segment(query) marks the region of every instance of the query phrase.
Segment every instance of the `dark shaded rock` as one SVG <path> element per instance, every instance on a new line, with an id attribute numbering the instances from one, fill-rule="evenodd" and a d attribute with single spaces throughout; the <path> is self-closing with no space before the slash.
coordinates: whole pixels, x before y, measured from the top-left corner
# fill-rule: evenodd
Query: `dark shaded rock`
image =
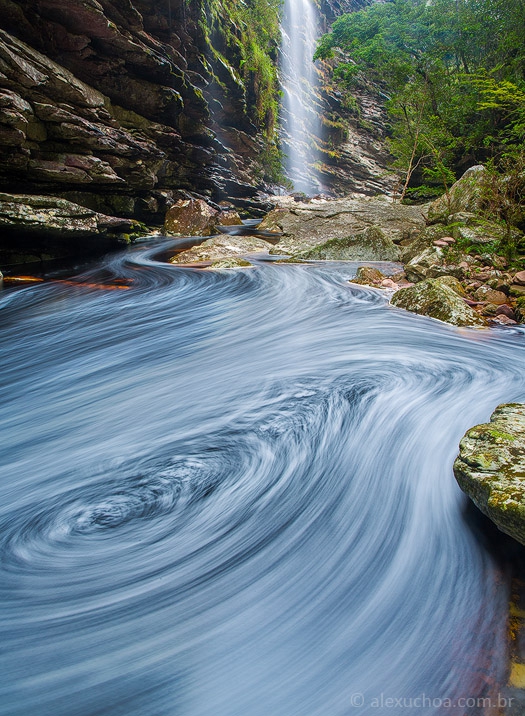
<path id="1" fill-rule="evenodd" d="M 63 199 L 43 196 L 0 194 L 0 228 L 2 235 L 2 243 L 0 257 L 4 265 L 21 262 L 39 260 L 89 255 L 117 248 L 129 242 L 133 235 L 145 233 L 136 221 L 101 214 Z"/>
<path id="2" fill-rule="evenodd" d="M 470 497 L 480 510 L 496 524 L 499 529 L 525 545 L 525 404 L 505 404 L 498 406 L 491 417 L 490 423 L 478 425 L 467 432 L 460 444 L 460 453 L 454 464 L 454 474 L 462 490 Z"/>
<path id="3" fill-rule="evenodd" d="M 485 325 L 485 320 L 469 307 L 453 289 L 438 279 L 427 279 L 411 287 L 400 289 L 391 300 L 391 305 L 419 314 L 428 316 L 458 326 L 480 326 Z"/>

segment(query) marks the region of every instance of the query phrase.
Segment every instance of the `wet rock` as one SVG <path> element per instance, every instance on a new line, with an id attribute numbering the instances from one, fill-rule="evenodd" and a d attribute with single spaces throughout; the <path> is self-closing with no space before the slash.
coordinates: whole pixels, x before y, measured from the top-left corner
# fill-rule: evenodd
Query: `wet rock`
<path id="1" fill-rule="evenodd" d="M 439 279 L 428 279 L 418 283 L 412 287 L 400 289 L 391 300 L 391 305 L 419 314 L 428 316 L 458 326 L 478 326 L 485 325 L 485 320 L 469 307 L 454 290 L 447 285 L 442 283 Z"/>
<path id="2" fill-rule="evenodd" d="M 179 253 L 170 259 L 170 263 L 179 264 L 188 264 L 210 262 L 217 268 L 216 262 L 230 261 L 234 260 L 255 254 L 267 253 L 270 246 L 265 240 L 248 237 L 242 237 L 225 235 L 221 235 L 207 240 L 197 246 Z"/>
<path id="3" fill-rule="evenodd" d="M 499 406 L 491 416 L 490 423 L 478 425 L 467 432 L 460 444 L 460 453 L 454 464 L 454 473 L 460 487 L 473 501 L 481 511 L 495 523 L 499 529 L 525 545 L 525 404 L 505 404 Z"/>
<path id="4" fill-rule="evenodd" d="M 387 239 L 389 247 L 389 255 L 398 258 L 399 250 L 397 246 L 392 247 L 394 240 L 403 237 L 409 237 L 414 229 L 420 231 L 425 227 L 424 206 L 405 206 L 395 203 L 386 197 L 353 197 L 351 198 L 330 201 L 314 200 L 307 204 L 303 203 L 277 207 L 265 217 L 259 228 L 283 233 L 279 246 L 270 253 L 276 253 L 296 255 L 333 239 L 348 239 L 373 227 L 379 228 Z M 362 260 L 376 260 L 365 255 Z"/>
<path id="5" fill-rule="evenodd" d="M 461 178 L 453 184 L 448 193 L 439 198 L 430 204 L 428 211 L 428 221 L 433 224 L 440 222 L 447 224 L 451 216 L 461 212 L 466 212 L 475 214 L 481 209 L 482 203 L 482 184 L 485 173 L 485 168 L 481 165 L 477 165 L 467 170 Z"/>
<path id="6" fill-rule="evenodd" d="M 342 238 L 332 239 L 300 253 L 295 254 L 292 258 L 299 260 L 366 261 L 398 261 L 400 255 L 398 247 L 377 227 L 370 227 L 361 232 Z M 283 251 L 279 243 L 279 254 Z"/>
<path id="7" fill-rule="evenodd" d="M 209 236 L 214 233 L 218 222 L 219 212 L 211 207 L 203 199 L 180 199 L 167 211 L 164 227 L 164 232 L 168 235 L 191 236 Z"/>

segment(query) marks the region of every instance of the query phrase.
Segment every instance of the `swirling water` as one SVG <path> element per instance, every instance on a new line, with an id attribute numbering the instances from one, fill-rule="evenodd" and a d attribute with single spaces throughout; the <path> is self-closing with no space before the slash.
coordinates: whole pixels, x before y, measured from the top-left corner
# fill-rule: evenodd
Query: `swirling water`
<path id="1" fill-rule="evenodd" d="M 471 425 L 486 418 L 498 402 L 525 399 L 522 363 L 525 335 L 519 330 L 459 330 L 387 307 L 384 295 L 346 283 L 356 267 L 339 264 L 304 266 L 262 264 L 248 271 L 201 272 L 158 263 L 149 248 L 108 260 L 103 273 L 132 281 L 129 290 L 97 290 L 98 271 L 82 278 L 89 286 L 46 284 L 2 295 L 0 526 L 0 641 L 4 655 L 0 678 L 0 713 L 12 716 L 118 716 L 318 716 L 393 713 L 374 702 L 382 693 L 388 697 L 450 699 L 483 694 L 488 678 L 497 684 L 505 668 L 506 587 L 497 564 L 479 543 L 463 518 L 465 500 L 455 484 L 451 468 L 462 433 Z M 413 713 L 438 715 L 440 707 L 427 702 Z"/>

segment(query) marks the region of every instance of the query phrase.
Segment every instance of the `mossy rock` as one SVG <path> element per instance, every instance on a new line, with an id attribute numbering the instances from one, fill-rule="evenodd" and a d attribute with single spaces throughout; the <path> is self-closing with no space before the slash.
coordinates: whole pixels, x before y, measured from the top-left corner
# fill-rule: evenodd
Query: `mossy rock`
<path id="1" fill-rule="evenodd" d="M 430 205 L 428 212 L 428 219 L 429 223 L 434 224 L 439 222 L 447 224 L 450 216 L 461 212 L 476 213 L 482 208 L 482 184 L 485 174 L 485 169 L 481 164 L 468 169 L 460 179 L 452 185 L 448 193 L 440 197 Z"/>
<path id="2" fill-rule="evenodd" d="M 387 277 L 377 268 L 369 266 L 363 266 L 358 268 L 356 275 L 352 282 L 362 285 L 380 285 L 382 281 Z"/>
<path id="3" fill-rule="evenodd" d="M 233 269 L 251 267 L 252 265 L 249 261 L 242 259 L 224 259 L 215 261 L 208 267 L 205 268 L 208 270 L 212 270 Z"/>
<path id="4" fill-rule="evenodd" d="M 457 295 L 463 298 L 467 296 L 467 294 L 463 286 L 459 280 L 455 277 L 450 275 L 445 275 L 435 279 L 438 285 L 445 285 L 452 289 Z"/>
<path id="5" fill-rule="evenodd" d="M 462 490 L 470 497 L 480 510 L 496 524 L 499 529 L 525 545 L 525 404 L 501 404 L 491 416 L 490 423 L 478 425 L 467 432 L 460 444 L 460 453 L 454 464 L 454 474 Z"/>
<path id="6" fill-rule="evenodd" d="M 360 261 L 398 261 L 400 257 L 400 249 L 384 233 L 379 227 L 372 226 L 359 233 L 343 238 L 335 238 L 296 255 L 292 258 L 305 260 Z"/>
<path id="7" fill-rule="evenodd" d="M 444 283 L 442 279 L 427 279 L 413 286 L 398 290 L 391 299 L 391 305 L 417 314 L 424 315 L 458 326 L 485 326 L 485 320 L 469 307 L 452 288 Z"/>

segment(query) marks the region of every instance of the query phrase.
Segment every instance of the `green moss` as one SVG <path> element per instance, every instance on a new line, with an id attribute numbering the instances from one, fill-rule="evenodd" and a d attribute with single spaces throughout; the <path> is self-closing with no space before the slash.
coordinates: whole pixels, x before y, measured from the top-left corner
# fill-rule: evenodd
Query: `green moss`
<path id="1" fill-rule="evenodd" d="M 220 61 L 228 67 L 235 82 L 240 85 L 244 94 L 247 114 L 269 141 L 273 141 L 276 129 L 279 103 L 279 85 L 277 69 L 277 51 L 280 41 L 280 29 L 279 12 L 282 0 L 251 0 L 247 3 L 236 0 L 209 0 L 202 8 L 201 29 L 213 59 Z"/>

